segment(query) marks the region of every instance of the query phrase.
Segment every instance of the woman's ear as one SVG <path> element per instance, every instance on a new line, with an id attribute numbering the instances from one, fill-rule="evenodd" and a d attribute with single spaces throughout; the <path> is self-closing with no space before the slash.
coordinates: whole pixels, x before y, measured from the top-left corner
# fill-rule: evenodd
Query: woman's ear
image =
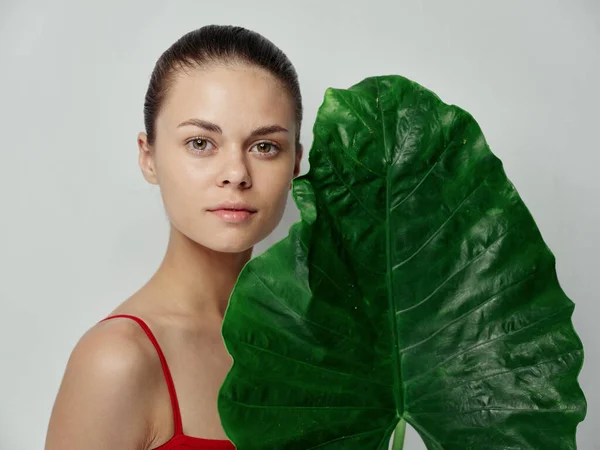
<path id="1" fill-rule="evenodd" d="M 144 177 L 150 184 L 159 184 L 156 172 L 155 162 L 153 150 L 148 143 L 146 132 L 141 132 L 138 134 L 137 141 L 139 152 L 138 161 Z"/>
<path id="2" fill-rule="evenodd" d="M 295 178 L 299 175 L 302 156 L 303 154 L 303 146 L 302 144 L 298 144 L 298 145 L 295 156 L 295 163 L 294 167 L 293 178 Z M 292 184 L 290 182 L 290 189 L 292 188 Z"/>

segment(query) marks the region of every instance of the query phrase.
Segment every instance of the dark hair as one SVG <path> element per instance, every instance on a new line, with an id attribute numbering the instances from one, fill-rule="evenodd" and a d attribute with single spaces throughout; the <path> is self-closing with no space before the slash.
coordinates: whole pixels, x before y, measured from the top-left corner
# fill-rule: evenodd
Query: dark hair
<path id="1" fill-rule="evenodd" d="M 296 70 L 285 54 L 270 41 L 258 33 L 239 26 L 225 25 L 208 25 L 187 33 L 181 37 L 159 57 L 152 72 L 144 103 L 144 121 L 149 145 L 153 144 L 156 136 L 155 121 L 158 114 L 178 70 L 192 69 L 215 63 L 248 63 L 265 69 L 277 78 L 290 93 L 295 103 L 296 128 L 295 145 L 297 150 L 300 146 L 300 130 L 303 112 L 301 95 Z"/>

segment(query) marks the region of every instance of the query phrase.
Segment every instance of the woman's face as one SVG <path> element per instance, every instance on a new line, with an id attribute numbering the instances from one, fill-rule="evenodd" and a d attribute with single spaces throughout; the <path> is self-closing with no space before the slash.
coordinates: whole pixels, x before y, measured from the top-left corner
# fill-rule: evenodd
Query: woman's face
<path id="1" fill-rule="evenodd" d="M 271 233 L 280 221 L 284 211 L 292 179 L 298 175 L 302 153 L 301 149 L 295 154 L 295 116 L 293 99 L 272 75 L 262 69 L 245 65 L 217 65 L 178 73 L 167 95 L 155 122 L 156 136 L 152 153 L 148 147 L 145 133 L 139 133 L 140 166 L 147 181 L 159 185 L 166 211 L 173 226 L 190 239 L 204 246 L 219 252 L 241 252 L 253 246 Z M 210 210 L 227 201 L 244 202 L 257 211 L 246 219 L 238 222 Z M 280 127 L 257 136 L 252 132 L 265 127 Z"/>

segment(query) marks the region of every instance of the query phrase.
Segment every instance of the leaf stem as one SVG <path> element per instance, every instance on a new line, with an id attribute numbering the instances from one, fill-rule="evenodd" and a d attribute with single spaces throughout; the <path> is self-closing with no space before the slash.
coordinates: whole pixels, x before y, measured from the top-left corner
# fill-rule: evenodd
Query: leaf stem
<path id="1" fill-rule="evenodd" d="M 394 437 L 392 446 L 392 450 L 401 450 L 403 449 L 405 433 L 406 423 L 404 419 L 400 417 L 400 420 L 394 431 Z"/>

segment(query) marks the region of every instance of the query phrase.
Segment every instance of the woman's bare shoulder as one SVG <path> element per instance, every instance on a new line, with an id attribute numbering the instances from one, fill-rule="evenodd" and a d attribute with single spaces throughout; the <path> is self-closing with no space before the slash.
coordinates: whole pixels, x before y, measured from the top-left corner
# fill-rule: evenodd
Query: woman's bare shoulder
<path id="1" fill-rule="evenodd" d="M 156 359 L 149 356 L 152 344 L 144 340 L 145 334 L 138 324 L 129 319 L 115 318 L 94 325 L 83 334 L 70 354 L 52 411 L 47 435 L 46 450 L 65 448 L 145 448 L 153 438 L 152 395 L 153 384 L 149 375 L 156 371 Z"/>
<path id="2" fill-rule="evenodd" d="M 93 362 L 97 365 L 119 366 L 124 361 L 130 364 L 131 369 L 142 370 L 154 360 L 147 357 L 150 348 L 148 339 L 140 325 L 130 318 L 118 317 L 111 317 L 110 319 L 97 322 L 88 328 L 78 341 L 72 351 L 69 360 L 75 362 Z M 106 317 L 121 314 L 137 315 L 135 309 L 118 307 Z"/>

